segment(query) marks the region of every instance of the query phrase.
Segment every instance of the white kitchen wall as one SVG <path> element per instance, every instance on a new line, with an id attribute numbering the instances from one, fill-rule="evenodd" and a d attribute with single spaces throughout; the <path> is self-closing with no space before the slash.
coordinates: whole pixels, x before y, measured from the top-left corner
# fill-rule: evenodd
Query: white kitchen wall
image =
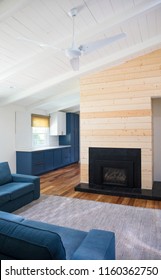
<path id="1" fill-rule="evenodd" d="M 23 108 L 16 106 L 7 106 L 3 107 L 0 107 L 0 162 L 6 161 L 8 162 L 12 172 L 16 172 L 16 149 L 20 148 L 31 148 L 32 143 L 31 130 L 31 112 L 26 112 Z M 50 146 L 54 146 L 58 145 L 58 137 L 54 136 L 50 136 Z M 20 128 L 16 127 L 15 122 L 16 124 L 16 117 L 20 127 Z M 16 136 L 16 128 L 18 133 L 19 137 Z M 42 112 L 32 112 L 35 113 L 44 113 Z"/>
<path id="2" fill-rule="evenodd" d="M 32 150 L 32 135 L 31 118 L 31 112 L 25 111 L 17 111 L 16 114 L 16 150 Z M 59 137 L 57 136 L 49 136 L 49 146 L 55 146 L 59 145 Z M 35 113 L 45 115 L 45 113 L 41 111 L 37 112 L 32 112 Z"/>
<path id="3" fill-rule="evenodd" d="M 15 143 L 15 107 L 11 106 L 5 106 L 7 107 L 0 108 L 0 162 L 7 161 L 9 164 L 12 172 L 15 172 L 16 170 L 16 162 Z"/>
<path id="4" fill-rule="evenodd" d="M 49 146 L 58 146 L 59 144 L 59 136 L 49 136 Z"/>
<path id="5" fill-rule="evenodd" d="M 31 119 L 31 113 L 22 111 L 18 111 L 15 113 L 16 117 L 16 129 L 15 127 L 16 135 L 15 134 L 16 139 L 15 142 L 15 146 L 16 150 L 28 150 L 32 149 L 32 136 Z"/>

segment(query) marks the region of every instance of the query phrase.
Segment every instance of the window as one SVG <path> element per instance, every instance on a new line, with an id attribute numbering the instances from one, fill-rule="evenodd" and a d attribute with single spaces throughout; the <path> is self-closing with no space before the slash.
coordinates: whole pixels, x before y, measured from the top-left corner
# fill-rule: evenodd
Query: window
<path id="1" fill-rule="evenodd" d="M 38 115 L 33 115 L 31 116 L 32 134 L 32 146 L 35 147 L 39 147 L 48 146 L 49 144 L 49 120 L 50 120 L 48 116 Z"/>

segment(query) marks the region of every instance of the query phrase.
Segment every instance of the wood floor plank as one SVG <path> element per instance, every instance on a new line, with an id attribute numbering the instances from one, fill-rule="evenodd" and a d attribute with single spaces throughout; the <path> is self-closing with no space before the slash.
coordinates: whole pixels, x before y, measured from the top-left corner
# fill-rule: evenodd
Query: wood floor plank
<path id="1" fill-rule="evenodd" d="M 75 191 L 74 187 L 80 183 L 80 165 L 76 163 L 60 169 L 41 175 L 40 178 L 41 192 L 42 194 L 51 195 L 55 195 L 68 197 L 80 199 L 92 200 L 102 202 L 106 202 L 110 203 L 126 205 L 138 207 L 150 208 L 161 209 L 161 201 L 148 200 L 142 199 L 138 199 L 125 197 L 121 197 L 108 195 L 88 193 Z"/>

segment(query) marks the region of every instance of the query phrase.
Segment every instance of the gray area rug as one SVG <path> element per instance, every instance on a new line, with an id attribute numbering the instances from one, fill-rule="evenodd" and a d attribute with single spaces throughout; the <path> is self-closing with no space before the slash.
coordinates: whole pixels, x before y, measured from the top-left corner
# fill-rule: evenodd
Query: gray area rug
<path id="1" fill-rule="evenodd" d="M 107 230 L 115 232 L 116 238 L 116 258 L 119 260 L 130 260 L 134 259 L 138 260 L 141 259 L 148 260 L 146 259 L 161 260 L 161 210 L 155 209 L 150 209 L 106 203 L 72 198 L 68 198 L 57 196 L 50 196 L 42 195 L 40 199 L 29 204 L 14 212 L 16 214 L 22 215 L 26 218 L 40 221 L 87 231 L 93 228 Z"/>

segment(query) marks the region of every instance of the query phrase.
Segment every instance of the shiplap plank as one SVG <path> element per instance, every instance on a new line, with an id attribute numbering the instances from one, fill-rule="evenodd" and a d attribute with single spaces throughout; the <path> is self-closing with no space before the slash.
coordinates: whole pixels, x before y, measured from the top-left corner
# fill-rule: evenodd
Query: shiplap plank
<path id="1" fill-rule="evenodd" d="M 91 95 L 92 97 L 92 101 L 99 100 L 107 100 L 120 99 L 121 96 L 123 98 L 121 99 L 133 98 L 137 98 L 139 94 L 140 98 L 146 97 L 150 98 L 158 96 L 158 97 L 161 96 L 161 87 L 154 88 L 149 90 L 146 86 L 143 91 L 143 88 L 142 91 L 138 88 L 137 89 L 139 90 L 124 92 L 113 92 L 112 96 L 110 93 L 110 92 L 104 89 L 87 91 L 83 91 L 82 95 L 81 96 L 81 104 L 91 101 Z M 92 93 L 93 91 L 93 95 Z"/>
<path id="2" fill-rule="evenodd" d="M 117 75 L 117 71 L 110 71 L 114 73 L 111 75 L 112 73 L 108 73 L 108 75 L 101 76 L 97 76 L 92 79 L 91 78 L 87 79 L 82 82 L 82 86 L 83 84 L 87 85 L 88 83 L 91 84 L 91 83 L 93 84 L 107 82 L 107 83 L 115 81 L 120 81 L 127 80 L 125 81 L 135 80 L 136 84 L 137 82 L 137 81 L 141 80 L 146 77 L 146 79 L 149 79 L 161 76 L 161 73 L 160 64 L 156 65 L 158 66 L 154 65 L 150 66 L 150 71 L 147 71 L 147 68 L 145 73 L 141 67 L 136 68 L 136 72 L 132 71 L 130 74 L 130 71 L 125 72 L 121 71 Z M 156 67 L 158 69 L 153 69 Z"/>
<path id="3" fill-rule="evenodd" d="M 88 147 L 100 147 L 117 148 L 145 148 L 147 149 L 152 148 L 150 143 L 143 142 L 142 145 L 138 141 L 134 142 L 127 142 L 121 141 L 123 142 L 118 141 L 114 141 L 117 140 L 113 138 L 113 142 L 107 142 L 107 138 L 106 137 L 106 141 L 99 139 L 99 141 L 94 141 L 94 138 L 92 141 L 88 141 L 86 137 L 84 140 L 81 140 L 83 146 L 84 145 L 88 145 Z"/>
<path id="4" fill-rule="evenodd" d="M 137 124 L 135 125 L 144 124 L 142 125 L 151 123 L 151 116 L 146 116 L 142 117 L 122 117 L 110 118 L 92 119 L 81 119 L 80 122 L 81 125 L 87 125 L 91 126 L 92 124 L 99 125 L 101 124 L 106 125 L 114 125 L 119 123 L 120 124 L 124 124 L 128 125 L 135 124 L 133 125 Z"/>
<path id="5" fill-rule="evenodd" d="M 138 93 L 142 91 L 143 93 L 142 97 L 143 96 L 147 96 L 146 92 L 148 91 L 151 92 L 153 91 L 153 92 L 152 96 L 156 96 L 155 95 L 154 91 L 157 91 L 157 89 L 160 93 L 161 89 L 161 83 L 154 83 L 148 84 L 144 83 L 146 84 L 137 84 L 125 86 L 122 85 L 120 88 L 119 86 L 115 87 L 113 83 L 113 86 L 108 86 L 107 84 L 101 87 L 99 86 L 101 85 L 94 87 L 94 86 L 89 89 L 88 86 L 86 87 L 84 91 L 83 90 L 81 86 L 81 94 L 86 96 L 90 95 L 92 96 L 96 94 L 97 95 L 101 93 L 112 94 L 116 93 L 117 94 L 119 93 L 126 96 L 126 98 L 129 97 L 129 93 L 131 94 L 132 92 L 133 96 L 137 96 L 135 94 L 137 91 Z M 93 95 L 92 93 L 93 91 Z M 128 92 L 128 96 L 127 94 Z"/>
<path id="6" fill-rule="evenodd" d="M 151 130 L 141 129 L 89 129 L 87 130 L 83 130 L 82 134 L 80 135 L 85 136 L 97 136 L 101 137 L 108 136 L 151 136 L 152 134 Z"/>
<path id="7" fill-rule="evenodd" d="M 145 136 L 147 135 L 142 136 L 138 136 L 132 135 L 133 136 L 127 134 L 117 135 L 117 136 L 119 137 L 115 137 L 116 135 L 111 135 L 113 136 L 106 134 L 102 135 L 97 135 L 93 134 L 84 136 L 83 134 L 80 141 L 86 141 L 88 137 L 88 141 L 90 142 L 94 141 L 95 143 L 100 141 L 105 143 L 109 143 L 113 142 L 113 143 L 117 142 L 130 143 L 139 143 L 141 147 L 142 146 L 144 145 L 142 144 L 146 144 L 151 146 L 151 135 Z"/>
<path id="8" fill-rule="evenodd" d="M 97 130 L 95 129 L 103 130 L 107 130 L 107 131 L 112 129 L 115 130 L 119 129 L 126 130 L 128 129 L 137 130 L 135 129 L 140 130 L 144 129 L 147 130 L 151 129 L 151 123 L 129 123 L 117 123 L 105 124 L 100 121 L 99 123 L 95 124 L 94 122 L 91 124 L 81 124 L 81 128 L 83 128 L 83 130 L 82 135 L 88 133 L 86 134 L 91 133 L 91 130 Z"/>
<path id="9" fill-rule="evenodd" d="M 128 98 L 119 98 L 119 95 L 117 99 L 113 98 L 114 99 L 109 99 L 107 98 L 102 100 L 101 98 L 99 101 L 99 105 L 102 106 L 106 106 L 104 105 L 110 106 L 114 106 L 112 105 L 117 106 L 119 103 L 119 105 L 124 104 L 122 105 L 127 105 L 136 104 L 134 105 L 141 104 L 149 104 L 149 97 L 138 97 L 132 98 L 134 97 Z M 91 105 L 91 107 L 95 106 L 96 108 L 97 104 L 97 100 L 94 100 L 90 102 L 90 106 L 89 106 L 89 102 L 85 99 L 83 100 L 82 101 L 82 108 L 83 106 L 90 107 Z"/>
<path id="10" fill-rule="evenodd" d="M 105 118 L 111 117 L 109 118 L 114 117 L 112 118 L 119 117 L 132 117 L 136 116 L 137 117 L 142 116 L 140 117 L 145 116 L 150 116 L 151 114 L 151 110 L 147 109 L 142 109 L 144 110 L 129 110 L 121 111 L 117 112 L 119 111 L 104 112 L 100 111 L 102 112 L 93 112 L 81 113 L 81 118 L 87 118 L 85 119 L 92 118 L 103 118 L 107 117 Z"/>
<path id="11" fill-rule="evenodd" d="M 124 87 L 128 86 L 131 87 L 137 85 L 141 85 L 141 86 L 145 84 L 146 85 L 156 84 L 160 85 L 161 83 L 161 77 L 159 76 L 151 77 L 147 77 L 143 76 L 145 77 L 134 79 L 136 78 L 127 80 L 125 78 L 121 80 L 116 80 L 114 84 L 113 81 L 109 81 L 104 79 L 103 80 L 97 79 L 99 80 L 94 80 L 92 84 L 84 85 L 84 89 L 90 89 L 94 87 L 97 88 L 102 87 L 106 88 L 105 87 L 111 88 L 115 87 L 115 88 L 119 87 Z"/>
<path id="12" fill-rule="evenodd" d="M 139 110 L 143 110 L 141 109 L 147 110 L 149 109 L 150 111 L 151 105 L 149 103 L 135 104 L 124 104 L 112 105 L 108 105 L 108 101 L 106 105 L 101 106 L 102 112 L 107 112 L 109 113 L 117 110 L 118 114 L 120 111 Z M 100 111 L 100 109 L 99 107 L 91 106 L 87 107 L 83 106 L 81 108 L 82 113 L 90 113 L 94 112 L 96 113 Z"/>
<path id="13" fill-rule="evenodd" d="M 134 67 L 124 68 L 122 69 L 118 67 L 114 67 L 110 69 L 103 72 L 102 71 L 102 76 L 99 72 L 97 75 L 93 75 L 92 77 L 90 75 L 85 77 L 81 82 L 82 86 L 84 84 L 92 83 L 91 82 L 92 79 L 97 79 L 101 78 L 102 80 L 105 76 L 106 81 L 108 79 L 116 79 L 120 80 L 120 78 L 125 78 L 127 77 L 136 78 L 134 77 L 138 78 L 146 76 L 147 77 L 152 77 L 157 74 L 158 76 L 159 72 L 157 71 L 161 70 L 160 68 L 161 52 L 159 57 L 159 54 L 158 57 L 157 62 L 147 65 L 135 65 Z M 141 76 L 138 75 L 140 74 Z M 156 71 L 158 72 L 155 72 Z"/>

